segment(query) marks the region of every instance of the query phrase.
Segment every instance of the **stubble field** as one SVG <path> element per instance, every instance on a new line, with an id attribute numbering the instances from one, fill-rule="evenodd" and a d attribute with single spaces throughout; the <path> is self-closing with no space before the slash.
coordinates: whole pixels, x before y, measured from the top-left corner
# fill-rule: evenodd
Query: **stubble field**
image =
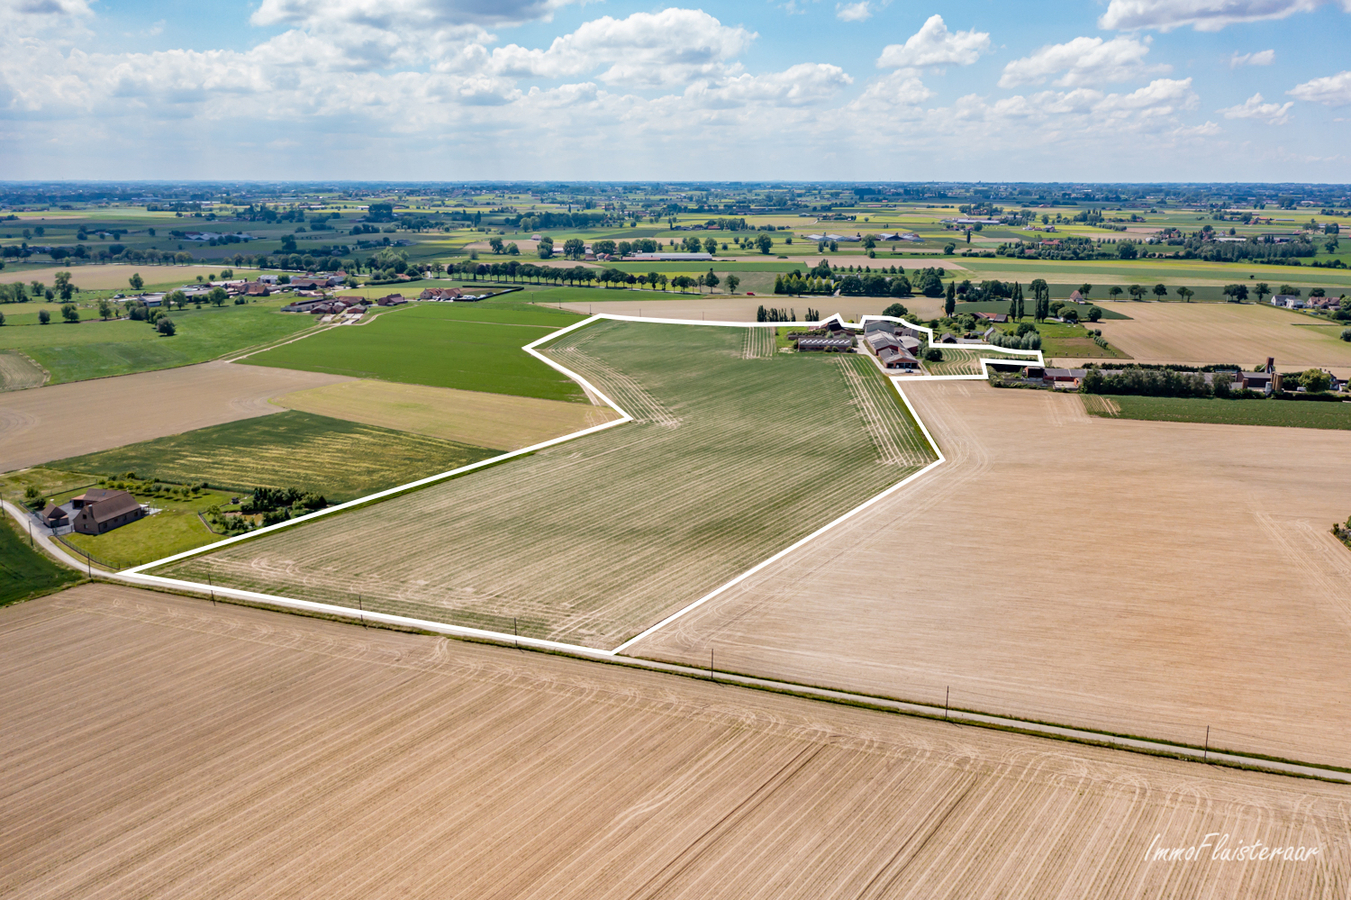
<path id="1" fill-rule="evenodd" d="M 1210 726 L 1210 746 L 1350 766 L 1351 707 L 1339 700 L 1351 691 L 1351 555 L 1327 530 L 1348 514 L 1348 494 L 1332 487 L 1329 461 L 1351 458 L 1351 435 L 1345 432 L 1133 421 L 1088 417 L 1077 395 L 997 389 L 978 383 L 913 382 L 904 387 L 950 462 L 682 619 L 629 648 L 629 654 L 698 665 L 714 648 L 720 665 L 734 671 L 942 705 L 949 687 L 953 706 L 1201 745 Z"/>
<path id="2" fill-rule="evenodd" d="M 0 394 L 0 469 L 12 470 L 78 454 L 94 452 L 198 428 L 279 412 L 282 408 L 268 404 L 268 398 L 288 392 L 347 380 L 333 375 L 214 362 L 194 366 Z"/>
<path id="3" fill-rule="evenodd" d="M 459 442 L 513 450 L 602 424 L 619 416 L 609 407 L 452 389 L 369 380 L 357 380 L 295 392 L 274 399 L 276 403 L 286 408 Z"/>
<path id="4" fill-rule="evenodd" d="M 638 421 L 369 507 L 264 536 L 155 572 L 290 597 L 354 606 L 413 617 L 606 648 L 614 646 L 888 487 L 931 460 L 930 450 L 889 384 L 869 359 L 860 356 L 812 357 L 757 353 L 745 329 L 602 322 L 562 337 L 547 352 L 589 379 Z"/>
<path id="5" fill-rule="evenodd" d="M 99 584 L 0 610 L 0 696 L 7 750 L 0 759 L 0 895 L 31 897 L 291 898 L 538 898 L 916 898 L 1229 896 L 1341 900 L 1351 869 L 1345 789 L 916 720 L 548 656 L 386 632 Z M 1305 862 L 1145 861 L 1148 847 L 1199 844 L 1211 831 L 1273 846 L 1317 847 Z"/>
<path id="6" fill-rule="evenodd" d="M 1131 320 L 1104 320 L 1096 324 L 1108 341 L 1142 363 L 1182 362 L 1239 364 L 1249 369 L 1273 356 L 1282 370 L 1323 366 L 1339 368 L 1351 367 L 1351 344 L 1338 339 L 1342 326 L 1320 325 L 1318 320 L 1294 312 L 1256 304 L 1133 303 L 1127 308 Z"/>

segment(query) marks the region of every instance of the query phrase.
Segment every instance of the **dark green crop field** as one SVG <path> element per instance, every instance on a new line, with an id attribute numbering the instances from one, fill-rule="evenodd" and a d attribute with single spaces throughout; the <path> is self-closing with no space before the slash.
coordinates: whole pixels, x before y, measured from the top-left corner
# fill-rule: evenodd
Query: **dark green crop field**
<path id="1" fill-rule="evenodd" d="M 1203 398 L 1168 398 L 1128 396 L 1086 397 L 1086 406 L 1091 414 L 1106 417 L 1159 421 L 1351 430 L 1351 404 L 1307 401 L 1207 399 Z"/>
<path id="2" fill-rule="evenodd" d="M 499 306 L 493 303 L 471 304 L 429 303 L 383 315 L 367 325 L 341 327 L 252 356 L 247 363 L 391 381 L 559 400 L 585 401 L 584 393 L 576 383 L 523 351 L 520 347 L 580 319 L 576 314 L 511 302 Z"/>

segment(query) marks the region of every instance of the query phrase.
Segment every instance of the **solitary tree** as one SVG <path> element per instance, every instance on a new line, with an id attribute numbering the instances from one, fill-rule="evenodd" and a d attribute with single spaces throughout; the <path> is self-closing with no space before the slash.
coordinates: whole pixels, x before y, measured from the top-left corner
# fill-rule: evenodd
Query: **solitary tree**
<path id="1" fill-rule="evenodd" d="M 1113 285 L 1109 290 L 1109 294 L 1114 300 L 1120 296 L 1123 292 L 1123 289 L 1118 285 Z"/>
<path id="2" fill-rule="evenodd" d="M 1266 283 L 1257 283 L 1254 287 L 1254 292 L 1256 295 L 1259 303 L 1264 302 L 1265 297 L 1271 294 L 1270 286 Z"/>
<path id="3" fill-rule="evenodd" d="M 1083 299 L 1087 300 L 1091 291 L 1093 286 L 1087 283 L 1085 283 L 1080 285 L 1079 292 Z"/>
<path id="4" fill-rule="evenodd" d="M 130 277 L 129 282 L 130 287 L 134 290 L 139 291 L 144 287 L 144 282 L 139 273 L 135 273 Z"/>
<path id="5" fill-rule="evenodd" d="M 1155 296 L 1161 300 L 1168 295 L 1168 288 L 1160 283 L 1154 286 L 1152 290 Z"/>
<path id="6" fill-rule="evenodd" d="M 950 319 L 953 315 L 955 310 L 955 282 L 950 281 L 947 288 L 944 306 L 945 315 Z"/>
<path id="7" fill-rule="evenodd" d="M 720 280 L 711 267 L 708 273 L 703 277 L 704 284 L 712 290 L 720 283 Z"/>
<path id="8" fill-rule="evenodd" d="M 1181 287 L 1176 290 L 1178 295 L 1183 298 L 1184 302 L 1190 302 L 1190 298 L 1194 295 L 1194 291 L 1186 287 Z"/>
<path id="9" fill-rule="evenodd" d="M 736 292 L 736 288 L 740 283 L 740 278 L 733 274 L 729 274 L 726 279 L 726 287 L 729 294 Z"/>
<path id="10" fill-rule="evenodd" d="M 98 300 L 97 308 L 100 316 L 103 320 L 107 320 L 111 316 L 113 311 L 112 306 L 107 299 Z"/>
<path id="11" fill-rule="evenodd" d="M 62 316 L 65 321 L 69 323 L 78 323 L 80 320 L 79 313 L 76 307 L 73 303 L 66 303 L 61 308 Z"/>
<path id="12" fill-rule="evenodd" d="M 51 319 L 50 312 L 44 309 L 39 311 L 38 318 L 40 325 L 45 325 L 50 323 Z"/>
<path id="13" fill-rule="evenodd" d="M 176 332 L 176 327 L 172 320 L 166 317 L 161 316 L 157 320 L 155 324 L 156 329 L 159 334 L 165 336 L 173 336 Z"/>
<path id="14" fill-rule="evenodd" d="M 1140 285 L 1136 284 L 1128 288 L 1128 293 L 1137 301 L 1142 299 L 1146 292 L 1146 290 Z"/>
<path id="15" fill-rule="evenodd" d="M 772 238 L 766 233 L 761 232 L 756 239 L 756 245 L 762 254 L 767 254 L 771 251 L 773 243 Z"/>

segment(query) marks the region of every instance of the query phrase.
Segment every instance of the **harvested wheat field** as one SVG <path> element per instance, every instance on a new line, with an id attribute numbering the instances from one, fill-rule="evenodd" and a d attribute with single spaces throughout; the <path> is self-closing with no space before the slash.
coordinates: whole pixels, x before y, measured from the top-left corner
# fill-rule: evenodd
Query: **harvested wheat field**
<path id="1" fill-rule="evenodd" d="M 1234 363 L 1249 369 L 1273 356 L 1282 371 L 1312 367 L 1351 367 L 1351 344 L 1338 339 L 1344 325 L 1321 321 L 1295 312 L 1257 304 L 1143 302 L 1120 306 L 1131 318 L 1127 320 L 1102 320 L 1092 327 L 1101 328 L 1105 339 L 1141 363 Z"/>
<path id="2" fill-rule="evenodd" d="M 581 661 L 394 633 L 99 584 L 0 610 L 0 698 L 5 744 L 0 773 L 0 895 L 33 898 L 473 898 L 477 900 L 648 898 L 810 898 L 1179 897 L 1344 898 L 1351 874 L 1350 821 L 1344 787 L 1132 755 L 847 708 Z M 1234 842 L 1318 851 L 1302 861 L 1250 861 L 1146 859 L 1152 850 L 1216 843 L 1227 833 Z"/>
<path id="3" fill-rule="evenodd" d="M 711 646 L 721 668 L 775 678 L 939 704 L 950 687 L 953 706 L 1200 745 L 1211 726 L 1210 745 L 1346 767 L 1351 760 L 1351 554 L 1327 530 L 1351 513 L 1351 494 L 1330 481 L 1329 461 L 1351 459 L 1351 432 L 1097 419 L 1085 415 L 1079 396 L 992 388 L 984 383 L 914 382 L 904 388 L 949 461 L 838 528 L 628 650 L 633 655 L 706 665 Z"/>
<path id="4" fill-rule="evenodd" d="M 606 321 L 564 335 L 546 352 L 583 375 L 638 420 L 365 508 L 305 523 L 162 568 L 152 573 L 279 595 L 406 616 L 609 649 L 908 476 L 934 457 L 888 380 L 866 356 L 774 354 L 747 359 L 747 329 L 644 324 Z"/>
<path id="5" fill-rule="evenodd" d="M 58 385 L 0 395 L 0 471 L 18 469 L 69 456 L 94 452 L 208 426 L 278 412 L 282 408 L 268 403 L 269 398 L 296 390 L 348 380 L 344 376 L 212 362 L 193 366 Z"/>
<path id="6" fill-rule="evenodd" d="M 514 450 L 602 424 L 619 416 L 607 407 L 498 394 L 362 379 L 284 394 L 273 401 L 286 408 L 474 445 Z"/>
<path id="7" fill-rule="evenodd" d="M 16 351 L 0 351 L 0 392 L 24 390 L 42 386 L 47 379 L 47 373 L 27 356 Z"/>
<path id="8" fill-rule="evenodd" d="M 0 271 L 0 283 L 40 281 L 49 284 L 53 282 L 57 272 L 70 271 L 72 283 L 85 290 L 127 290 L 132 274 L 140 274 L 146 286 L 182 285 L 191 282 L 198 276 L 217 277 L 221 270 L 220 266 L 197 265 L 175 266 L 120 264 L 93 264 L 40 267 Z M 226 266 L 232 268 L 237 278 L 250 277 L 258 273 L 255 269 L 232 267 Z"/>

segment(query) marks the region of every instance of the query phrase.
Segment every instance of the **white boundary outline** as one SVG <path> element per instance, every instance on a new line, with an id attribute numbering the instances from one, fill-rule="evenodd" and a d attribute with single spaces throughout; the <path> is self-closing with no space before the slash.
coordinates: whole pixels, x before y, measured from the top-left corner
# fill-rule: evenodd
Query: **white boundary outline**
<path id="1" fill-rule="evenodd" d="M 901 387 L 903 381 L 987 380 L 989 363 L 1008 362 L 1008 358 L 979 358 L 982 374 L 937 376 L 886 374 L 937 458 L 929 464 L 900 481 L 617 646 L 607 650 L 384 613 L 355 611 L 348 607 L 146 574 L 149 570 L 215 551 L 227 546 L 410 491 L 633 421 L 633 417 L 582 376 L 542 353 L 537 348 L 564 335 L 602 320 L 658 324 L 743 328 L 778 327 L 793 323 L 752 323 L 658 318 L 599 313 L 526 344 L 522 350 L 578 383 L 583 389 L 620 414 L 618 419 L 462 467 L 414 481 L 302 516 L 118 572 L 104 573 L 108 577 L 136 584 L 165 587 L 374 623 L 380 623 L 455 636 L 578 654 L 598 658 L 611 658 L 749 578 L 948 461 Z M 927 334 L 932 345 L 933 330 L 897 317 L 864 315 L 858 323 L 848 323 L 837 313 L 823 321 L 836 320 L 848 328 L 863 330 L 871 321 L 890 321 Z M 942 345 L 974 351 L 991 351 L 1029 358 L 1027 362 L 1045 365 L 1041 350 L 1016 350 L 985 344 Z"/>

